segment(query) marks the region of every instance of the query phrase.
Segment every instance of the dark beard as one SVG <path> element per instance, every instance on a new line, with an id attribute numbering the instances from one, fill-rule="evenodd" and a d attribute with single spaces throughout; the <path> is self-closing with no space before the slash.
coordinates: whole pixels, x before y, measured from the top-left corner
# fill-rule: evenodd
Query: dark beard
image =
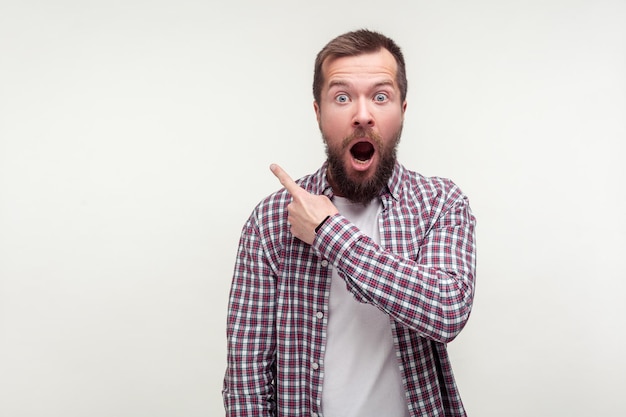
<path id="1" fill-rule="evenodd" d="M 341 158 L 342 152 L 334 152 L 326 146 L 329 180 L 335 189 L 336 194 L 340 195 L 355 203 L 366 204 L 379 196 L 392 174 L 396 163 L 397 145 L 400 139 L 401 129 L 388 149 L 379 146 L 380 161 L 375 173 L 371 179 L 367 180 L 354 179 L 349 177 Z M 375 143 L 381 143 L 379 140 Z M 325 140 L 325 144 L 329 143 Z"/>

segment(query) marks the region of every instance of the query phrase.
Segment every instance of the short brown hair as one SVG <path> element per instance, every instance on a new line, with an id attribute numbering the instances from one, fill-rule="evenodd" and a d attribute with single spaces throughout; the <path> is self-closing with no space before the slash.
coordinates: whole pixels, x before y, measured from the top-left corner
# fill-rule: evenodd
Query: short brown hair
<path id="1" fill-rule="evenodd" d="M 406 77 L 406 71 L 404 58 L 400 48 L 393 40 L 379 33 L 365 29 L 349 32 L 339 36 L 330 41 L 318 54 L 315 62 L 313 86 L 313 93 L 315 101 L 320 105 L 321 92 L 324 81 L 324 77 L 322 69 L 323 63 L 328 59 L 350 56 L 357 56 L 365 53 L 376 52 L 382 48 L 386 49 L 392 54 L 396 61 L 397 65 L 397 82 L 400 90 L 402 102 L 406 99 L 407 89 L 408 85 Z"/>

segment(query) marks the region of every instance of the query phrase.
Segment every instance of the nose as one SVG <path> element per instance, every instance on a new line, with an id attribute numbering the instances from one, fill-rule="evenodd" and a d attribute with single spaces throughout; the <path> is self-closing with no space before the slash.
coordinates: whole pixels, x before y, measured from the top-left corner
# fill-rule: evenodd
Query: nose
<path id="1" fill-rule="evenodd" d="M 358 126 L 363 127 L 372 127 L 374 124 L 374 119 L 367 100 L 358 100 L 356 103 L 356 107 L 354 116 L 352 124 L 356 127 Z"/>

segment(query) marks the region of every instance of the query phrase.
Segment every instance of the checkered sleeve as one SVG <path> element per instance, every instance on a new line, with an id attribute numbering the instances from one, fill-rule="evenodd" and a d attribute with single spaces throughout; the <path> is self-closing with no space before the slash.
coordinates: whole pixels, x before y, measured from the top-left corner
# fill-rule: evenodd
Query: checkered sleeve
<path id="1" fill-rule="evenodd" d="M 400 325 L 412 329 L 428 339 L 443 343 L 453 340 L 463 328 L 470 314 L 474 292 L 475 258 L 474 228 L 475 220 L 470 210 L 467 199 L 454 184 L 448 182 L 436 198 L 430 199 L 430 204 L 393 214 L 400 226 L 383 232 L 386 245 L 379 245 L 340 215 L 336 215 L 326 222 L 316 237 L 314 245 L 321 255 L 332 263 L 346 282 L 348 288 L 359 301 L 373 304 L 388 314 Z M 416 245 L 415 256 L 411 258 L 399 256 L 400 247 L 406 249 L 407 245 Z M 415 232 L 422 224 L 423 232 Z"/>
<path id="2" fill-rule="evenodd" d="M 253 214 L 244 227 L 240 239 L 229 300 L 227 323 L 227 367 L 224 380 L 223 397 L 227 417 L 273 416 L 275 412 L 274 371 L 273 372 L 276 343 L 274 330 L 275 318 L 275 277 L 257 225 L 257 216 Z"/>

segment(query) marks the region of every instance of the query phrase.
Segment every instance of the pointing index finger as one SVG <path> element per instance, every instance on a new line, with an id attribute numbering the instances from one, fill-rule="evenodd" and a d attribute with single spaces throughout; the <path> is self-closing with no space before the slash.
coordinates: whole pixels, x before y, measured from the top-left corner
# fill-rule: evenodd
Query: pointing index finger
<path id="1" fill-rule="evenodd" d="M 303 190 L 279 165 L 275 164 L 271 164 L 270 169 L 272 172 L 289 193 L 294 196 L 298 193 Z"/>

